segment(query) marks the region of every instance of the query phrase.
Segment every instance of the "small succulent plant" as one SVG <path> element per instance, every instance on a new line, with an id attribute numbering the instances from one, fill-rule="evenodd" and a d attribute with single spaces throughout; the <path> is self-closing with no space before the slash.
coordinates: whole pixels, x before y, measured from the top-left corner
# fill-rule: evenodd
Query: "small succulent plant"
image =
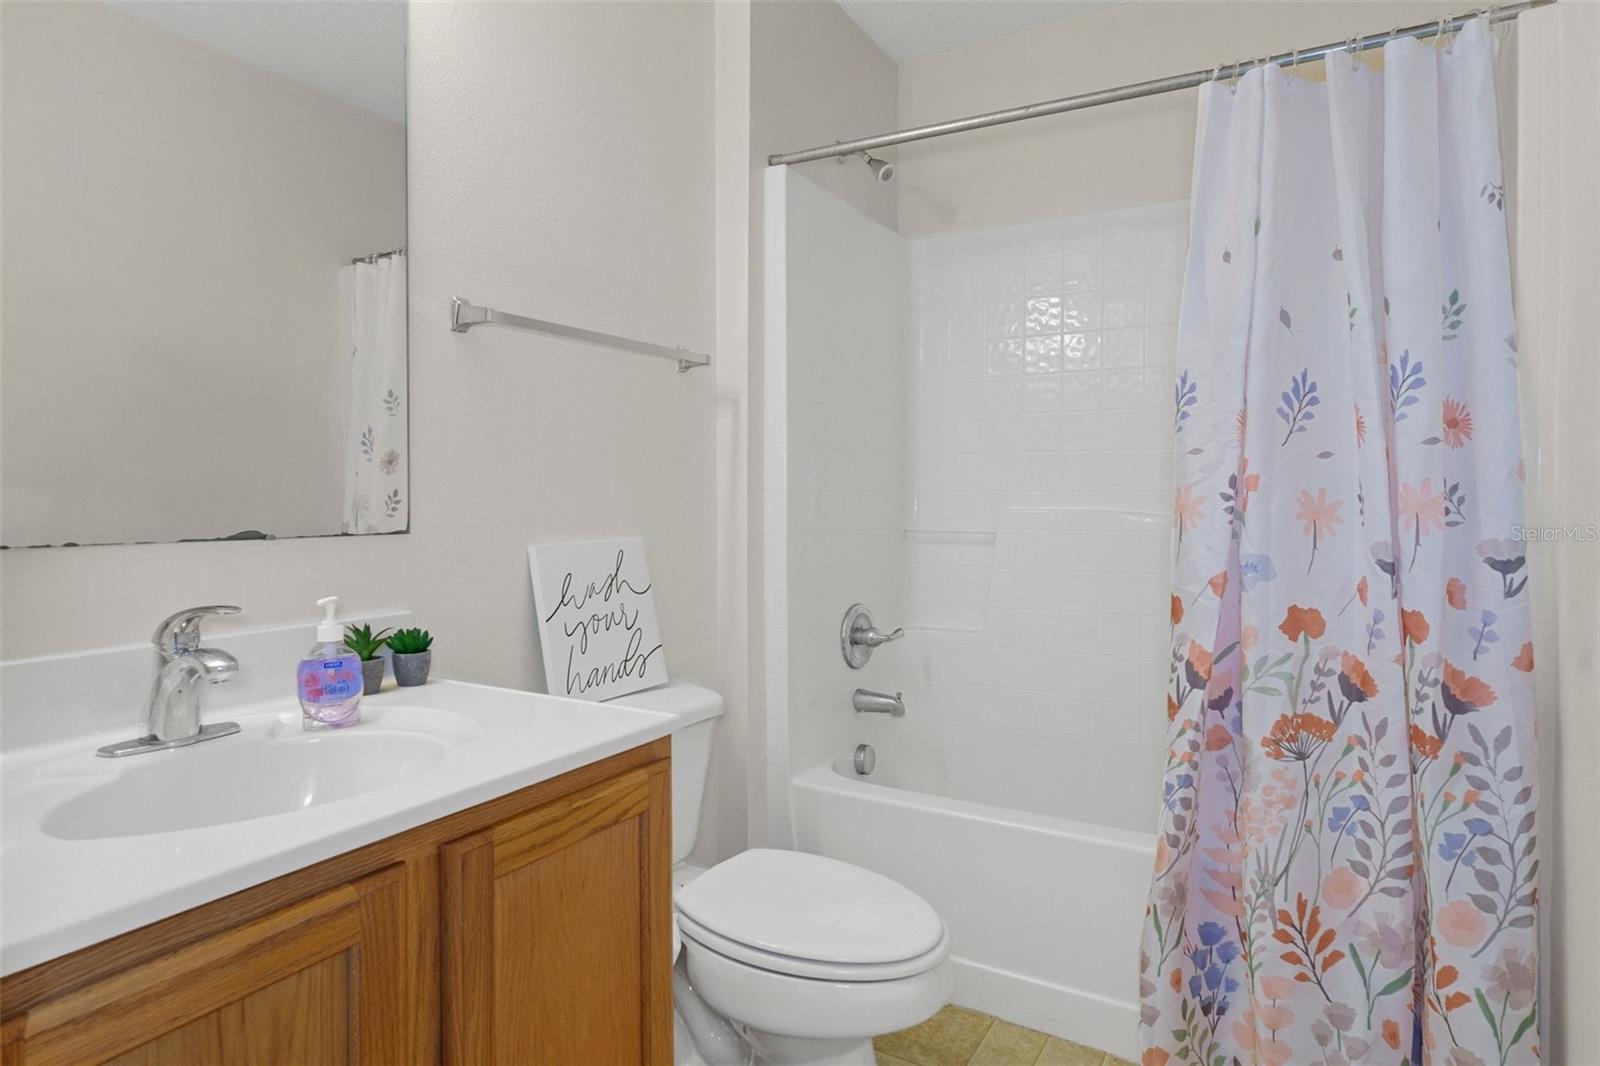
<path id="1" fill-rule="evenodd" d="M 430 649 L 433 638 L 428 631 L 417 628 L 399 629 L 388 638 L 388 644 L 392 652 L 399 655 L 418 654 Z"/>
<path id="2" fill-rule="evenodd" d="M 370 661 L 378 658 L 381 651 L 390 638 L 391 630 L 386 628 L 374 634 L 369 624 L 359 626 L 351 625 L 346 627 L 345 644 L 364 661 Z"/>

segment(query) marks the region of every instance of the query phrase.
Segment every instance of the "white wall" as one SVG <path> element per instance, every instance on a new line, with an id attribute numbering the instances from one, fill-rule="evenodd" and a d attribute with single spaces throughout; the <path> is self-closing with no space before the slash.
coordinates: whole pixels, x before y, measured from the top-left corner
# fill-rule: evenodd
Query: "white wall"
<path id="1" fill-rule="evenodd" d="M 1133 83 L 1427 21 L 1460 12 L 1449 4 L 1399 0 L 1388 2 L 1167 2 L 1142 0 L 901 64 L 898 124 L 907 127 Z M 1196 112 L 1195 89 L 901 146 L 897 180 L 901 232 L 907 236 L 1015 223 L 1188 198 Z"/>
<path id="2" fill-rule="evenodd" d="M 1600 522 L 1600 436 L 1593 421 L 1600 390 L 1593 311 L 1600 288 L 1600 84 L 1594 61 L 1600 46 L 1600 6 L 1562 3 L 1519 18 L 1518 173 L 1515 263 L 1519 348 L 1523 362 L 1529 522 L 1568 532 L 1559 539 L 1530 544 L 1541 747 L 1540 802 L 1544 1059 L 1550 1063 L 1578 1063 L 1594 1057 L 1600 1037 L 1600 853 L 1595 817 L 1600 808 L 1600 721 L 1596 714 L 1600 677 L 1600 546 L 1591 533 Z"/>
<path id="3" fill-rule="evenodd" d="M 714 681 L 713 378 L 704 370 L 680 376 L 666 363 L 501 329 L 453 335 L 446 323 L 446 299 L 455 293 L 495 306 L 705 351 L 713 344 L 713 10 L 704 4 L 635 4 L 416 4 L 411 9 L 409 79 L 413 533 L 402 536 L 11 551 L 0 554 L 4 658 L 143 640 L 168 611 L 194 603 L 233 602 L 246 607 L 235 627 L 309 618 L 316 596 L 339 592 L 352 612 L 401 603 L 437 635 L 436 668 L 445 674 L 518 687 L 542 687 L 525 548 L 537 541 L 635 532 L 646 541 L 671 671 Z M 200 458 L 222 455 L 230 442 L 207 440 Z M 227 624 L 208 631 L 225 647 Z"/>
<path id="4" fill-rule="evenodd" d="M 106 4 L 5 4 L 4 9 L 3 335 L 5 524 L 0 540 L 9 545 L 122 542 L 227 536 L 250 528 L 286 536 L 337 533 L 342 518 L 344 397 L 339 270 L 353 258 L 405 243 L 405 131 L 402 125 L 164 30 Z M 196 454 L 208 457 L 203 489 L 173 471 Z"/>
<path id="5" fill-rule="evenodd" d="M 858 724 L 849 696 L 856 686 L 894 692 L 899 677 L 880 655 L 860 670 L 850 669 L 841 656 L 839 630 L 846 608 L 865 602 L 882 630 L 900 625 L 899 554 L 902 528 L 904 376 L 899 355 L 906 341 L 908 257 L 905 240 L 796 172 L 769 172 L 768 275 L 774 282 L 774 302 L 767 307 L 766 356 L 767 450 L 776 469 L 765 489 L 768 829 L 773 841 L 789 842 L 787 802 L 790 774 L 841 754 Z"/>

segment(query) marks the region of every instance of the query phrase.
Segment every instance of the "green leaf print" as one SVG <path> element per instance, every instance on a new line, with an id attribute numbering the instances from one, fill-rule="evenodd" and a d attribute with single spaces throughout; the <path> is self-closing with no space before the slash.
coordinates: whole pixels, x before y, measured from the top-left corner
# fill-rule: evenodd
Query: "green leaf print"
<path id="1" fill-rule="evenodd" d="M 1446 341 L 1457 339 L 1463 321 L 1466 305 L 1460 298 L 1459 290 L 1453 288 L 1448 295 L 1442 307 L 1442 339 Z"/>

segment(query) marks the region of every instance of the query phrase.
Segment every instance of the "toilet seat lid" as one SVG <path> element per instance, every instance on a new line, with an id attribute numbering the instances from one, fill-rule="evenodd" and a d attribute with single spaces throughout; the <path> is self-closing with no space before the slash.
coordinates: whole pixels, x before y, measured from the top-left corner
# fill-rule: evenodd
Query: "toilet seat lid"
<path id="1" fill-rule="evenodd" d="M 851 864 L 810 853 L 754 848 L 724 861 L 678 891 L 676 908 L 692 922 L 728 940 L 775 955 L 830 964 L 868 965 L 900 962 L 926 955 L 941 943 L 946 931 L 938 914 L 919 896 L 891 879 Z"/>

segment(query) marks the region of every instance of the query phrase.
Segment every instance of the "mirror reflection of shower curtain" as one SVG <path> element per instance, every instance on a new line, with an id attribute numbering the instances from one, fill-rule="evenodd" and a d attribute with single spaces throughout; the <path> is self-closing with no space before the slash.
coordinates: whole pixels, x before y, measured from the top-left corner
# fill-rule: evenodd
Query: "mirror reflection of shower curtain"
<path id="1" fill-rule="evenodd" d="M 341 527 L 345 533 L 377 533 L 405 531 L 409 523 L 409 499 L 406 283 L 406 257 L 400 252 L 368 262 L 356 262 L 340 270 L 343 331 L 341 350 L 346 353 L 344 440 L 344 510 Z"/>

